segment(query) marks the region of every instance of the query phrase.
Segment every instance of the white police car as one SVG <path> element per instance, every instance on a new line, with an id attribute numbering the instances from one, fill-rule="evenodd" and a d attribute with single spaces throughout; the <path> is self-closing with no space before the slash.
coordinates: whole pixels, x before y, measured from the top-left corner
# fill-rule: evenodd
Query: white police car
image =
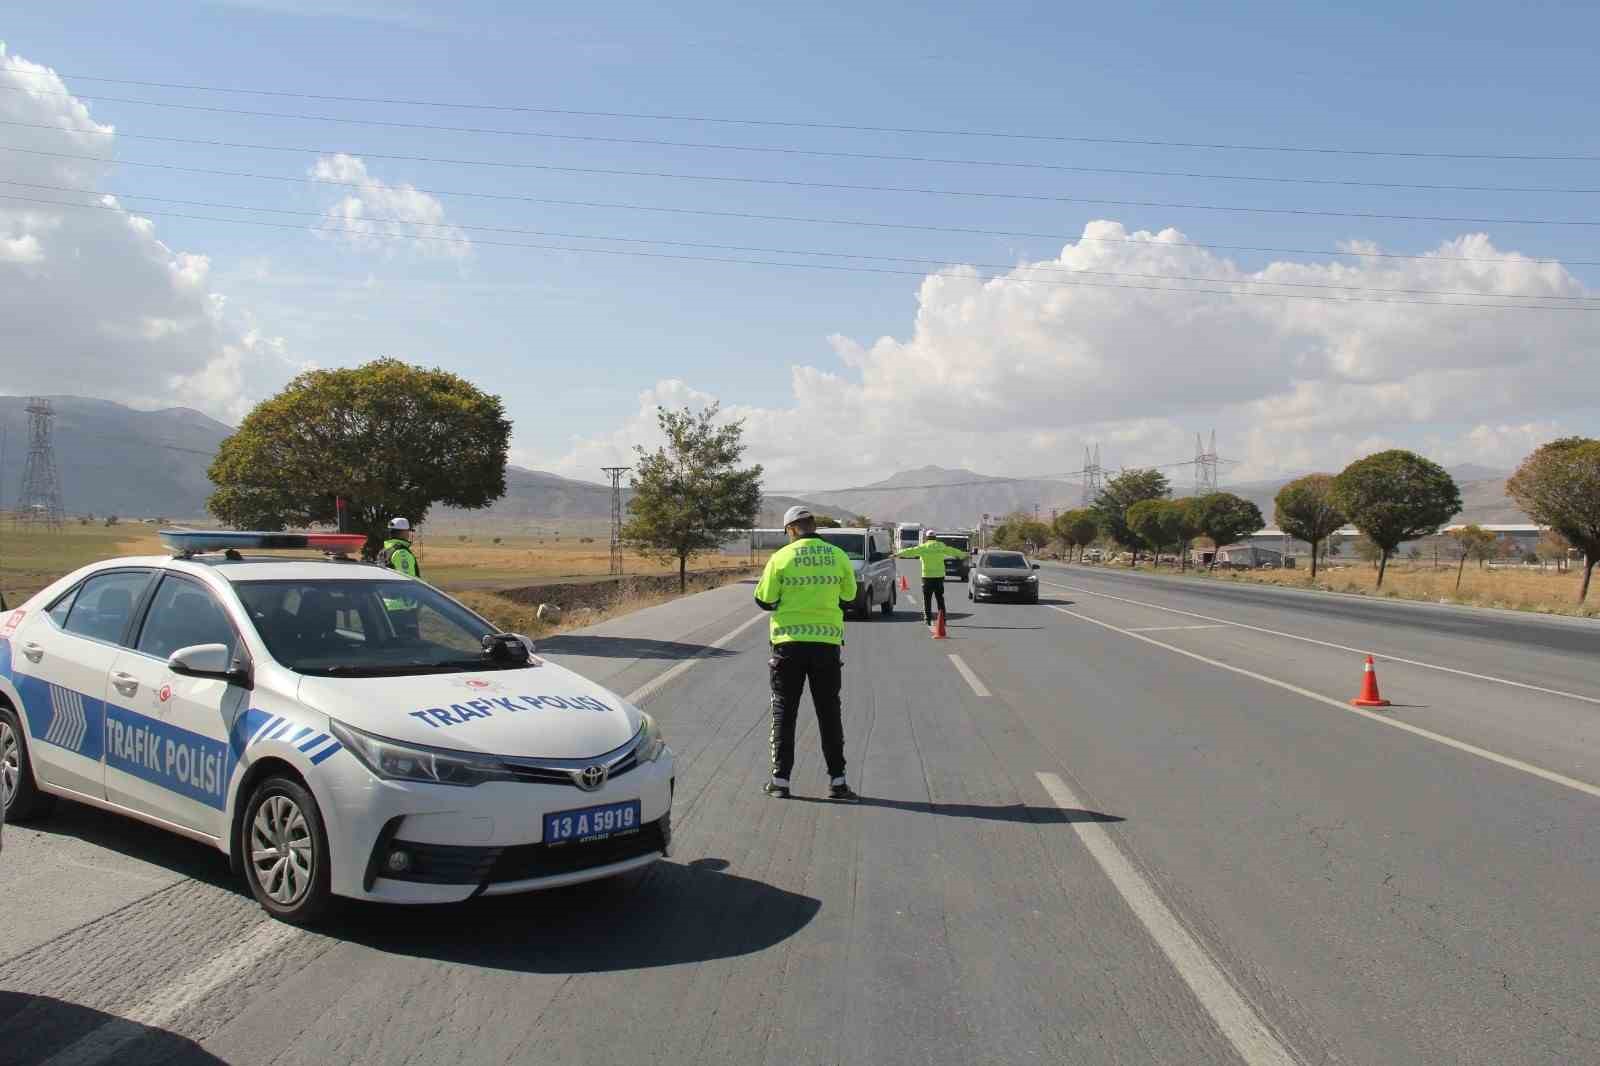
<path id="1" fill-rule="evenodd" d="M 536 656 L 525 638 L 499 633 L 490 623 L 420 580 L 347 560 L 241 555 L 238 549 L 307 548 L 338 552 L 360 547 L 359 535 L 162 532 L 175 557 L 125 558 L 93 564 L 62 579 L 0 619 L 0 797 L 12 822 L 45 813 L 57 795 L 139 818 L 224 850 L 264 908 L 284 921 L 307 922 L 321 915 L 335 896 L 403 903 L 443 902 L 578 883 L 636 869 L 662 859 L 669 845 L 674 759 L 653 719 L 610 692 Z"/>

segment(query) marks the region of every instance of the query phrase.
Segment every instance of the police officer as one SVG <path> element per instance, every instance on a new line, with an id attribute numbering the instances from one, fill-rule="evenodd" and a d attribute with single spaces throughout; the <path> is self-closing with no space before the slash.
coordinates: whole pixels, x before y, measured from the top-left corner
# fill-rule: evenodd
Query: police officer
<path id="1" fill-rule="evenodd" d="M 924 530 L 922 543 L 916 547 L 901 550 L 895 553 L 895 558 L 915 558 L 920 560 L 921 565 L 923 609 L 926 624 L 933 625 L 933 604 L 936 599 L 939 612 L 946 613 L 945 590 L 945 558 L 965 558 L 968 553 L 937 540 L 932 530 Z"/>
<path id="2" fill-rule="evenodd" d="M 388 535 L 378 556 L 378 564 L 413 577 L 420 577 L 420 565 L 411 544 L 414 532 L 408 518 L 395 516 L 388 523 Z M 396 632 L 404 636 L 419 636 L 418 602 L 410 597 L 385 597 L 384 603 Z"/>
<path id="3" fill-rule="evenodd" d="M 754 594 L 757 607 L 773 613 L 768 630 L 772 653 L 769 662 L 772 719 L 770 741 L 772 777 L 763 790 L 774 798 L 789 798 L 798 708 L 804 686 L 809 681 L 824 757 L 830 778 L 829 798 L 853 803 L 859 798 L 846 782 L 841 700 L 844 623 L 843 605 L 855 601 L 857 588 L 854 570 L 845 552 L 817 537 L 815 517 L 807 507 L 793 506 L 784 515 L 784 528 L 791 541 L 768 561 Z"/>

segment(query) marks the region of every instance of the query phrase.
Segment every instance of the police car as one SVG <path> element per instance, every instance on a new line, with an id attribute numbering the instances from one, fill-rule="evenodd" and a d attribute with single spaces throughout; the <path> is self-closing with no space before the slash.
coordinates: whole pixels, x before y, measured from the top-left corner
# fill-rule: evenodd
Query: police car
<path id="1" fill-rule="evenodd" d="M 670 841 L 674 758 L 654 720 L 616 695 L 538 656 L 526 638 L 508 634 L 422 581 L 343 557 L 362 543 L 361 535 L 162 532 L 172 557 L 124 558 L 93 564 L 63 578 L 0 619 L 0 798 L 11 821 L 42 816 L 59 796 L 131 816 L 221 849 L 268 913 L 301 924 L 325 914 L 334 896 L 401 903 L 439 903 L 574 884 L 638 869 L 665 857 Z M 245 551 L 281 548 L 323 550 L 328 558 L 245 555 Z"/>

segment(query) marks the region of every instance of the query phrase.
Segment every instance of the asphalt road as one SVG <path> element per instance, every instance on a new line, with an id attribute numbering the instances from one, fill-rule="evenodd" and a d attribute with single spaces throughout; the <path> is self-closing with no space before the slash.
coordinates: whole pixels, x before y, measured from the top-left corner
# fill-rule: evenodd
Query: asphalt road
<path id="1" fill-rule="evenodd" d="M 0 1062 L 455 1063 L 1571 1063 L 1600 1061 L 1600 682 L 1594 624 L 1152 579 L 1075 566 L 1046 568 L 1042 605 L 971 605 L 953 584 L 949 641 L 933 641 L 907 602 L 893 619 L 850 623 L 846 657 L 847 752 L 860 806 L 829 804 L 813 723 L 802 725 L 793 801 L 762 797 L 766 750 L 765 638 L 743 584 L 548 641 L 543 651 L 638 699 L 663 721 L 680 763 L 674 856 L 646 873 L 612 883 L 429 910 L 352 907 L 332 927 L 309 933 L 267 923 L 212 852 L 70 804 L 42 827 L 8 827 L 0 878 Z M 1370 650 L 1391 708 L 1364 715 L 1347 708 Z"/>

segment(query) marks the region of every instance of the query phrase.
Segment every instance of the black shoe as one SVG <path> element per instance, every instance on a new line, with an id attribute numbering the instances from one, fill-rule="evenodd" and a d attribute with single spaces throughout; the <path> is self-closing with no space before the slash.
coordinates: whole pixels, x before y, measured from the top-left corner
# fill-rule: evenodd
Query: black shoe
<path id="1" fill-rule="evenodd" d="M 858 802 L 860 798 L 858 794 L 853 791 L 846 782 L 829 786 L 829 799 L 844 802 Z"/>
<path id="2" fill-rule="evenodd" d="M 785 799 L 790 798 L 790 788 L 786 785 L 782 785 L 769 781 L 765 785 L 763 790 L 765 794 L 772 798 Z"/>

